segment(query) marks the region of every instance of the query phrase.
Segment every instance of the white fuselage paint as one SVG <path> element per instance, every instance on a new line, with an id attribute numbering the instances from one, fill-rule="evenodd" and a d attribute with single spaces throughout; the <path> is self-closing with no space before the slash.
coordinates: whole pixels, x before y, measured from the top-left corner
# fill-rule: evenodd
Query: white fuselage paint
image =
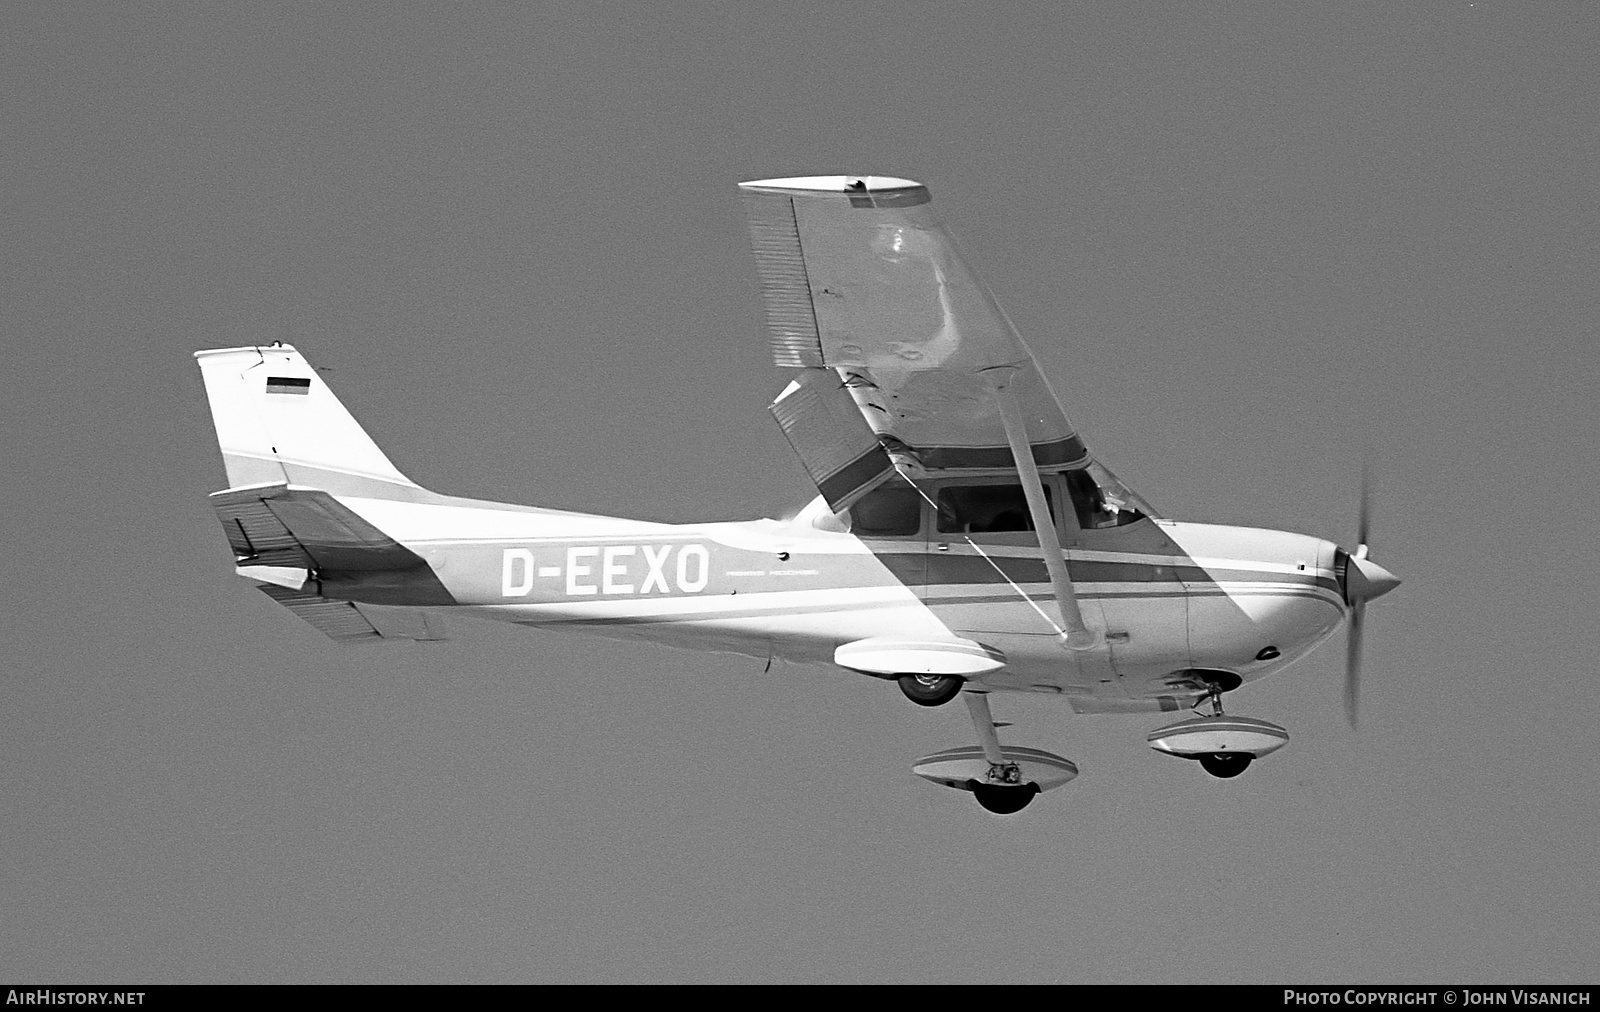
<path id="1" fill-rule="evenodd" d="M 1223 669 L 1253 681 L 1302 656 L 1336 629 L 1347 613 L 1332 572 L 1334 545 L 1315 538 L 1274 531 L 1155 520 L 1170 551 L 1156 554 L 1076 545 L 1065 551 L 1087 622 L 1106 633 L 1106 645 L 1093 651 L 1067 651 L 1053 634 L 1060 617 L 1037 546 L 993 546 L 975 551 L 921 541 L 886 545 L 796 522 L 773 521 L 672 525 L 552 511 L 340 497 L 340 501 L 426 560 L 464 613 L 526 625 L 561 626 L 637 636 L 679 646 L 828 662 L 838 645 L 874 636 L 969 637 L 1005 652 L 1006 667 L 980 678 L 989 688 L 1068 693 L 1079 709 L 1150 709 L 1193 701 L 1194 692 L 1172 686 L 1173 673 L 1189 668 Z M 1257 659 L 1267 646 L 1277 654 Z"/>

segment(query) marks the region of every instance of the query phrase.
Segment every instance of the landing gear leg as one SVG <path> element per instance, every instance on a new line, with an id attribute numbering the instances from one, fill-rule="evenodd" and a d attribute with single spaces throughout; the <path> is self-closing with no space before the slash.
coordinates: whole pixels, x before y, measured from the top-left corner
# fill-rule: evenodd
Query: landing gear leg
<path id="1" fill-rule="evenodd" d="M 1215 778 L 1225 779 L 1236 777 L 1243 773 L 1255 757 L 1249 752 L 1216 752 L 1203 754 L 1196 757 L 1204 770 Z M 1208 694 L 1212 707 L 1212 716 L 1218 717 L 1224 716 L 1222 700 L 1224 689 L 1220 683 L 1214 681 L 1209 684 Z"/>
<path id="2" fill-rule="evenodd" d="M 1222 700 L 1223 690 L 1219 682 L 1210 682 L 1208 688 L 1207 697 L 1212 704 L 1212 716 L 1224 716 Z"/>
<path id="3" fill-rule="evenodd" d="M 1041 789 L 1036 783 L 1023 784 L 1018 763 L 1008 761 L 1002 752 L 987 698 L 987 691 L 969 691 L 963 694 L 989 766 L 986 776 L 982 781 L 974 779 L 967 784 L 981 807 L 997 814 L 1013 814 L 1024 809 Z"/>

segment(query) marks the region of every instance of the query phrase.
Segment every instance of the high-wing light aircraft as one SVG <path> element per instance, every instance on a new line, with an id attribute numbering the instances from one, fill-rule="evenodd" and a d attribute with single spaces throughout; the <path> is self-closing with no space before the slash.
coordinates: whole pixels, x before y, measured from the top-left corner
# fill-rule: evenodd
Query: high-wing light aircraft
<path id="1" fill-rule="evenodd" d="M 1062 695 L 1078 713 L 1210 711 L 1148 732 L 1151 746 L 1228 778 L 1289 740 L 1279 725 L 1223 713 L 1222 694 L 1290 664 L 1349 622 L 1346 706 L 1354 722 L 1363 606 L 1400 582 L 1368 557 L 1365 490 L 1356 549 L 1296 533 L 1165 520 L 1089 453 L 1015 329 L 936 222 L 925 185 L 892 177 L 813 176 L 741 183 L 775 362 L 794 377 L 770 409 L 821 494 L 793 520 L 664 524 L 444 496 L 417 486 L 394 467 L 299 352 L 285 344 L 197 352 L 230 486 L 211 497 L 243 577 L 335 640 L 442 638 L 440 615 L 449 611 L 529 626 L 639 636 L 671 645 L 828 664 L 896 683 L 913 703 L 933 707 L 964 697 L 980 744 L 937 752 L 912 767 L 929 782 L 972 792 L 984 809 L 1007 814 L 1078 775 L 1074 763 L 1043 750 L 1001 745 L 987 696 L 996 690 Z"/>

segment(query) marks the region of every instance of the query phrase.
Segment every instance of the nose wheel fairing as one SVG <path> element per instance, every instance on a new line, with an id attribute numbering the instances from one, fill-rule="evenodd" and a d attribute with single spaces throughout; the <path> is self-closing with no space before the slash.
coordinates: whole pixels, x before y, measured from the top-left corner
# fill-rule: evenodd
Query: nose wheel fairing
<path id="1" fill-rule="evenodd" d="M 1228 779 L 1238 776 L 1255 760 L 1271 754 L 1288 743 L 1289 736 L 1285 728 L 1264 720 L 1226 715 L 1219 712 L 1210 716 L 1192 718 L 1155 729 L 1147 734 L 1147 743 L 1155 750 L 1181 758 L 1195 760 L 1213 777 Z"/>
<path id="2" fill-rule="evenodd" d="M 1194 759 L 1206 754 L 1225 753 L 1242 753 L 1257 758 L 1270 754 L 1288 743 L 1289 737 L 1287 730 L 1269 721 L 1226 715 L 1191 718 L 1153 730 L 1147 734 L 1147 742 L 1152 748 L 1170 755 Z"/>

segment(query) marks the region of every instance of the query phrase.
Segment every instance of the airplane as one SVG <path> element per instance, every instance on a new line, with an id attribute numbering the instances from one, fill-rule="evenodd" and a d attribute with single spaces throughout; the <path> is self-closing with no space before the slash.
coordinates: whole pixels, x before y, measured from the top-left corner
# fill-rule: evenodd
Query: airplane
<path id="1" fill-rule="evenodd" d="M 1063 696 L 1076 713 L 1199 713 L 1148 732 L 1149 745 L 1228 779 L 1289 741 L 1281 725 L 1224 713 L 1222 695 L 1287 666 L 1347 625 L 1345 710 L 1355 725 L 1365 605 L 1400 582 L 1370 557 L 1365 479 L 1356 548 L 1289 532 L 1165 519 L 1090 453 L 1017 331 L 937 222 L 926 185 L 897 177 L 831 175 L 741 182 L 773 360 L 792 377 L 770 409 L 820 494 L 792 519 L 668 524 L 445 496 L 405 477 L 344 408 L 306 357 L 286 343 L 196 352 L 230 486 L 210 497 L 234 555 L 236 573 L 335 641 L 445 639 L 442 615 L 457 614 L 539 628 L 637 637 L 671 646 L 838 667 L 896 684 L 912 703 L 933 708 L 963 697 L 979 744 L 942 750 L 915 762 L 912 772 L 935 784 L 972 793 L 984 810 L 1008 816 L 1079 775 L 1075 762 L 1043 750 L 1001 744 L 988 696 L 999 691 Z"/>

